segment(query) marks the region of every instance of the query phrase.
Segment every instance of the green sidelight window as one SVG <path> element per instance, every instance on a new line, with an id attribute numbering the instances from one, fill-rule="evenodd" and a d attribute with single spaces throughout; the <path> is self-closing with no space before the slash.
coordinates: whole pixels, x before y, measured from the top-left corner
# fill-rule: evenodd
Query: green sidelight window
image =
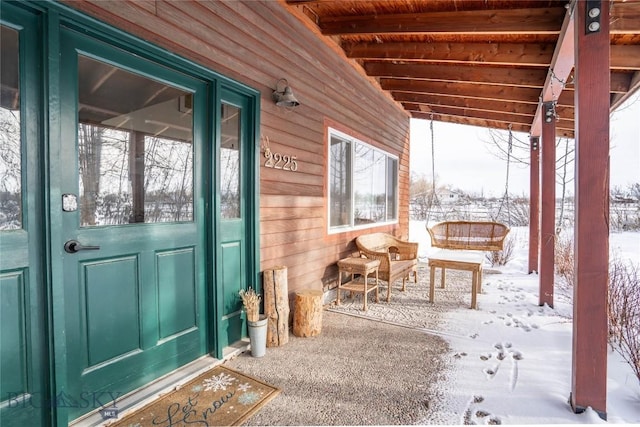
<path id="1" fill-rule="evenodd" d="M 357 228 L 363 228 L 397 221 L 398 167 L 398 158 L 350 136 L 329 128 L 329 232 L 337 232 Z"/>
<path id="2" fill-rule="evenodd" d="M 22 229 L 22 214 L 22 148 L 20 108 L 19 62 L 19 37 L 17 31 L 1 25 L 0 30 L 0 81 L 2 81 L 0 97 L 0 230 Z"/>
<path id="3" fill-rule="evenodd" d="M 236 219 L 241 217 L 240 206 L 240 151 L 241 131 L 241 109 L 228 104 L 222 103 L 221 108 L 221 142 L 220 165 L 221 181 L 220 188 L 221 208 L 221 219 Z"/>

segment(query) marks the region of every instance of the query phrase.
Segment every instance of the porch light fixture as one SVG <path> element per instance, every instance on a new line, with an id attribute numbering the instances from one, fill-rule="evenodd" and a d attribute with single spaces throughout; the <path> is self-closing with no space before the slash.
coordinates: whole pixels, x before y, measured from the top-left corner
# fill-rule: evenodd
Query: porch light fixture
<path id="1" fill-rule="evenodd" d="M 300 105 L 300 103 L 293 94 L 288 82 L 285 78 L 282 78 L 277 81 L 276 88 L 272 95 L 272 97 L 277 106 L 289 108 L 293 108 Z"/>

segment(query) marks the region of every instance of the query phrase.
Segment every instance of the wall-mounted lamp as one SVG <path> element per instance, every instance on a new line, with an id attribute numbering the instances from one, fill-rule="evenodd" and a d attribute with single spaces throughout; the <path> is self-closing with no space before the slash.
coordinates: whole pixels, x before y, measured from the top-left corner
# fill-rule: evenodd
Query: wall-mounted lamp
<path id="1" fill-rule="evenodd" d="M 586 7 L 586 12 L 587 14 L 585 22 L 586 26 L 586 34 L 596 33 L 600 31 L 601 25 L 600 18 L 601 20 L 601 9 L 602 5 L 600 0 L 587 0 Z"/>
<path id="2" fill-rule="evenodd" d="M 295 98 L 289 85 L 285 78 L 282 78 L 277 81 L 276 88 L 272 95 L 272 97 L 277 106 L 292 108 L 300 105 L 300 102 Z"/>

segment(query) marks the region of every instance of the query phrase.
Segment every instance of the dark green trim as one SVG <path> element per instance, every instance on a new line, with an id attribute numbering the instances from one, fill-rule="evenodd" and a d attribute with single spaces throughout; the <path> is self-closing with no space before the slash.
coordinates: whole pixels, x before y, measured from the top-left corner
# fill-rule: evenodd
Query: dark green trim
<path id="1" fill-rule="evenodd" d="M 15 2 L 0 2 L 0 22 L 5 26 L 16 29 L 19 33 L 19 69 L 21 138 L 22 230 L 2 232 L 0 249 L 3 253 L 0 268 L 7 271 L 12 269 L 11 264 L 15 264 L 15 271 L 23 271 L 25 280 L 23 292 L 25 316 L 24 326 L 25 330 L 26 380 L 29 391 L 36 393 L 30 401 L 39 405 L 49 396 L 51 388 L 50 343 L 50 312 L 48 304 L 49 290 L 45 258 L 46 254 L 45 219 L 42 214 L 46 211 L 46 192 L 43 187 L 43 171 L 47 160 L 41 155 L 44 145 L 43 137 L 46 125 L 41 105 L 46 101 L 44 75 L 41 65 L 46 54 L 41 43 L 43 36 L 43 16 L 37 9 L 27 8 Z M 0 423 L 8 426 L 24 422 L 40 422 L 44 425 L 51 425 L 48 408 L 18 408 L 28 419 L 3 418 Z"/>
<path id="2" fill-rule="evenodd" d="M 64 334 L 65 315 L 64 304 L 63 271 L 60 259 L 63 244 L 59 230 L 62 226 L 62 217 L 58 207 L 62 191 L 60 177 L 48 174 L 64 167 L 57 151 L 50 148 L 62 146 L 61 131 L 62 106 L 60 100 L 60 47 L 61 29 L 65 27 L 136 55 L 206 82 L 210 85 L 208 105 L 215 118 L 220 117 L 221 88 L 225 88 L 247 98 L 249 106 L 246 116 L 249 123 L 246 157 L 246 181 L 248 198 L 245 205 L 247 224 L 247 261 L 248 277 L 254 278 L 250 284 L 260 288 L 259 202 L 259 185 L 260 95 L 259 91 L 182 57 L 88 16 L 68 6 L 49 0 L 41 1 L 27 0 L 20 2 L 2 2 L 3 12 L 9 8 L 40 16 L 42 23 L 42 33 L 32 35 L 42 48 L 39 60 L 41 64 L 39 79 L 43 82 L 38 105 L 42 106 L 39 116 L 42 126 L 37 137 L 41 144 L 40 171 L 41 188 L 45 189 L 39 199 L 42 214 L 41 223 L 33 224 L 42 230 L 42 239 L 35 243 L 43 249 L 42 273 L 45 333 L 46 344 L 45 357 L 50 361 L 46 368 L 51 397 L 68 388 L 66 338 Z M 209 227 L 207 239 L 210 252 L 207 269 L 209 288 L 214 288 L 216 281 L 217 232 L 215 227 Z M 219 227 L 219 194 L 212 194 L 212 203 L 207 206 L 206 217 Z M 50 424 L 55 425 L 68 425 L 68 413 L 66 409 L 53 407 L 50 412 Z M 214 334 L 217 329 L 216 325 L 209 325 L 210 335 L 209 350 L 221 359 L 223 350 Z M 217 161 L 217 144 L 207 148 L 203 162 Z M 211 300 L 208 309 L 217 308 L 216 313 L 221 313 L 221 303 L 215 291 L 209 296 Z M 214 177 L 204 177 L 206 190 L 214 193 L 219 181 Z M 209 128 L 209 141 L 219 143 L 219 137 L 214 128 Z M 204 163 L 203 168 L 213 169 L 215 163 Z M 209 321 L 217 322 L 210 316 Z"/>
<path id="3" fill-rule="evenodd" d="M 221 202 L 220 195 L 216 190 L 220 181 L 220 172 L 217 166 L 220 154 L 220 140 L 221 124 L 219 120 L 211 121 L 211 129 L 212 141 L 209 160 L 211 161 L 210 185 L 209 189 L 213 203 L 210 216 L 208 217 L 214 226 L 210 227 L 211 249 L 214 255 L 210 261 L 210 276 L 212 283 L 208 287 L 211 292 L 211 298 L 210 305 L 215 313 L 224 314 L 224 303 L 221 290 L 214 284 L 222 282 L 222 273 L 218 266 L 218 261 L 220 242 L 220 211 L 218 208 Z M 210 350 L 212 355 L 221 360 L 223 356 L 223 345 L 219 339 L 225 331 L 223 330 L 222 323 L 216 319 L 215 325 L 212 325 L 210 335 L 213 335 L 211 343 L 213 344 Z M 221 85 L 219 81 L 215 81 L 212 87 L 215 95 L 211 97 L 211 111 L 214 117 L 221 117 Z"/>
<path id="4" fill-rule="evenodd" d="M 221 103 L 237 106 L 242 112 L 241 132 L 242 136 L 241 167 L 242 184 L 241 189 L 241 217 L 243 221 L 242 239 L 245 268 L 248 272 L 244 288 L 253 287 L 259 294 L 261 290 L 259 228 L 259 135 L 259 113 L 260 97 L 251 97 L 233 85 L 219 84 L 217 102 L 215 113 L 219 117 L 221 113 Z M 220 152 L 220 122 L 215 122 L 215 146 L 214 165 L 219 164 Z M 225 304 L 222 291 L 219 287 L 216 291 L 216 302 L 217 312 L 225 314 Z M 215 230 L 221 230 L 222 223 L 219 210 L 215 214 Z M 221 268 L 216 268 L 216 283 L 223 283 Z M 218 232 L 215 238 L 215 247 L 220 248 L 223 240 Z M 218 336 L 225 334 L 224 325 L 218 324 Z M 214 168 L 215 179 L 216 183 L 220 181 L 220 171 Z M 215 193 L 215 205 L 220 207 L 220 195 Z M 217 349 L 216 357 L 222 358 L 222 349 L 220 344 Z"/>
<path id="5" fill-rule="evenodd" d="M 51 376 L 51 393 L 52 400 L 59 391 L 67 389 L 67 358 L 66 337 L 62 334 L 54 332 L 64 327 L 66 314 L 64 308 L 64 286 L 54 286 L 54 284 L 63 284 L 63 271 L 58 252 L 53 248 L 61 248 L 63 244 L 60 234 L 53 231 L 62 227 L 61 213 L 59 209 L 55 209 L 56 201 L 61 199 L 61 192 L 59 179 L 51 176 L 50 171 L 59 170 L 63 167 L 59 158 L 50 149 L 53 144 L 59 146 L 61 135 L 61 113 L 59 79 L 60 71 L 60 15 L 55 11 L 50 11 L 46 14 L 45 29 L 45 48 L 43 66 L 43 79 L 47 82 L 44 89 L 46 95 L 43 101 L 43 114 L 47 117 L 44 144 L 45 149 L 43 156 L 48 164 L 44 171 L 45 177 L 47 205 L 44 211 L 47 218 L 46 224 L 49 228 L 44 232 L 49 243 L 46 247 L 48 271 L 50 275 L 48 279 L 50 320 Z M 54 404 L 51 413 L 52 425 L 68 425 L 68 416 L 66 408 Z"/>
<path id="6" fill-rule="evenodd" d="M 249 113 L 252 120 L 250 124 L 250 133 L 253 143 L 248 152 L 250 156 L 249 163 L 252 167 L 250 168 L 251 177 L 248 181 L 249 190 L 253 197 L 247 208 L 247 213 L 251 219 L 250 225 L 251 227 L 250 236 L 253 238 L 250 244 L 253 249 L 252 258 L 253 277 L 257 287 L 261 292 L 262 276 L 260 266 L 260 154 L 261 156 L 260 147 L 260 102 L 261 98 L 259 96 L 250 98 L 250 109 Z"/>

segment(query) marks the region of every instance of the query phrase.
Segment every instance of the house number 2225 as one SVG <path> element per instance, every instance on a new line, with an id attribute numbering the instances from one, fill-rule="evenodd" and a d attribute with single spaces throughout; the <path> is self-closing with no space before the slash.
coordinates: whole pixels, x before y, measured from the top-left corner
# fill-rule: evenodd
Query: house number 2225
<path id="1" fill-rule="evenodd" d="M 298 170 L 298 165 L 296 161 L 297 156 L 287 155 L 288 154 L 273 153 L 267 149 L 264 154 L 266 159 L 264 165 L 265 167 L 284 170 L 292 171 L 294 172 Z"/>

